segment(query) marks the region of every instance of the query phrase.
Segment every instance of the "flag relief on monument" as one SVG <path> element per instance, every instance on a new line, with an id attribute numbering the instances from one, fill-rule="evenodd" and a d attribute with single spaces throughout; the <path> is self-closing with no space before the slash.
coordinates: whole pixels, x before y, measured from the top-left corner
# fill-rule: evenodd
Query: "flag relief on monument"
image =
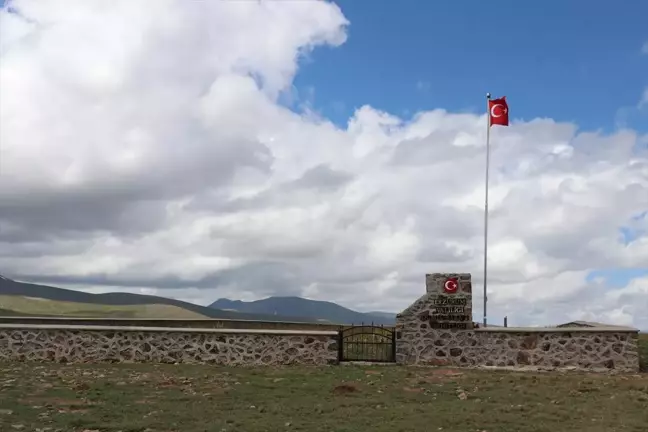
<path id="1" fill-rule="evenodd" d="M 456 278 L 448 278 L 444 284 L 444 292 L 449 294 L 453 294 L 457 292 L 458 286 L 458 279 Z"/>

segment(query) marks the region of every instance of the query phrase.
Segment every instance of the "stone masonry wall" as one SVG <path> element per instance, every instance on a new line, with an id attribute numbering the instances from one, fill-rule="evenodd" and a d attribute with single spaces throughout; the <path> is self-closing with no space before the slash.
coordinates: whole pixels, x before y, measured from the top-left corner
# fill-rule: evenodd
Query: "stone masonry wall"
<path id="1" fill-rule="evenodd" d="M 439 296 L 443 281 L 450 277 L 457 277 L 461 280 L 470 281 L 469 275 L 435 274 L 426 276 L 427 292 L 397 317 L 396 359 L 398 363 L 410 365 L 444 365 L 474 367 L 486 366 L 516 368 L 554 369 L 571 368 L 582 370 L 611 370 L 635 372 L 639 370 L 638 342 L 638 331 L 633 329 L 611 328 L 520 328 L 442 329 L 432 327 L 439 325 L 430 319 L 438 305 L 435 301 Z M 454 295 L 471 295 L 458 290 Z"/>
<path id="2" fill-rule="evenodd" d="M 73 363 L 126 362 L 188 363 L 206 363 L 224 365 L 272 365 L 305 364 L 319 365 L 337 363 L 337 332 L 318 332 L 314 334 L 292 332 L 225 332 L 216 330 L 196 329 L 192 330 L 108 328 L 75 327 L 45 328 L 34 326 L 30 328 L 9 328 L 0 325 L 0 360 L 37 361 L 48 361 Z"/>
<path id="3" fill-rule="evenodd" d="M 516 329 L 494 331 L 481 329 L 475 332 L 478 350 L 477 355 L 483 365 L 488 366 L 524 367 L 533 366 L 545 369 L 572 367 L 585 370 L 608 370 L 613 369 L 618 371 L 637 372 L 639 367 L 638 334 L 630 332 L 608 331 L 584 331 L 580 329 L 565 331 L 534 332 L 528 329 L 520 331 Z"/>
<path id="4" fill-rule="evenodd" d="M 631 332 L 585 331 L 578 329 L 568 332 L 536 332 L 529 329 L 510 329 L 494 331 L 481 329 L 470 331 L 455 330 L 439 331 L 424 329 L 417 333 L 405 332 L 397 342 L 397 363 L 412 365 L 443 365 L 473 367 L 485 366 L 523 368 L 548 369 L 575 368 L 581 370 L 614 370 L 626 372 L 636 372 L 639 368 L 638 343 L 637 334 Z"/>

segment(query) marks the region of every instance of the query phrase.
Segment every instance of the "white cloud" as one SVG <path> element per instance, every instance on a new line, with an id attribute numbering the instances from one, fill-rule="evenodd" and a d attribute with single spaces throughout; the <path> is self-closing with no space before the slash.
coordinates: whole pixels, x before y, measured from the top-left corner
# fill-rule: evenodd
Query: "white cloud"
<path id="1" fill-rule="evenodd" d="M 648 105 L 648 88 L 647 88 L 645 89 L 644 90 L 641 99 L 639 103 L 639 108 L 641 108 L 647 105 Z"/>
<path id="2" fill-rule="evenodd" d="M 641 50 L 642 54 L 648 54 L 648 41 L 646 41 L 643 45 Z"/>
<path id="3" fill-rule="evenodd" d="M 473 273 L 476 288 L 481 284 L 483 227 L 484 116 L 435 110 L 405 120 L 365 105 L 357 110 L 344 130 L 315 115 L 294 113 L 278 104 L 282 92 L 294 92 L 291 87 L 300 56 L 319 45 L 343 44 L 347 22 L 338 7 L 328 2 L 192 2 L 161 0 L 151 9 L 146 2 L 70 0 L 55 2 L 20 0 L 12 4 L 20 14 L 0 13 L 0 116 L 0 267 L 6 275 L 38 276 L 63 285 L 73 282 L 91 290 L 118 289 L 157 293 L 207 304 L 217 297 L 255 298 L 275 294 L 305 295 L 365 310 L 400 310 L 423 293 L 425 272 L 466 271 Z M 578 131 L 578 125 L 538 119 L 493 130 L 489 267 L 490 319 L 508 314 L 511 324 L 540 324 L 587 317 L 647 327 L 644 281 L 637 279 L 622 290 L 609 292 L 602 284 L 584 279 L 592 269 L 645 266 L 648 261 L 648 238 L 644 234 L 627 245 L 620 241 L 618 228 L 628 225 L 645 234 L 647 221 L 630 219 L 648 208 L 648 157 L 639 145 L 647 138 L 627 129 L 608 135 Z"/>

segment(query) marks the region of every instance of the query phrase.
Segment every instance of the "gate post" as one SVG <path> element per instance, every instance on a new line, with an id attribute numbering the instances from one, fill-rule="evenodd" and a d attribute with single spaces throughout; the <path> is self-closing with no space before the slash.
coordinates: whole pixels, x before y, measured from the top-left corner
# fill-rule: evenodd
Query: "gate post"
<path id="1" fill-rule="evenodd" d="M 343 329 L 338 330 L 338 362 L 342 362 L 343 360 L 344 353 L 343 344 Z"/>

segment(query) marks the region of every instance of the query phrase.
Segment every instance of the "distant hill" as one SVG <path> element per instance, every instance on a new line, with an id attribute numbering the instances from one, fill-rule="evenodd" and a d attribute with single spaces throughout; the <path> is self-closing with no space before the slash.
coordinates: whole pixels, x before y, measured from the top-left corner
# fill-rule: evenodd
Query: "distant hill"
<path id="1" fill-rule="evenodd" d="M 13 316 L 17 316 L 21 317 L 28 316 L 33 316 L 30 314 L 22 313 L 7 309 L 0 308 L 0 316 L 8 317 Z M 48 315 L 44 315 L 42 316 L 46 316 Z"/>
<path id="2" fill-rule="evenodd" d="M 0 316 L 36 316 L 43 317 L 52 316 L 110 318 L 154 318 L 183 319 L 208 319 L 207 316 L 176 306 L 161 304 L 127 305 L 110 305 L 72 302 L 12 295 L 0 295 Z"/>
<path id="3" fill-rule="evenodd" d="M 0 275 L 0 294 L 4 299 L 0 307 L 0 315 L 46 315 L 65 316 L 71 310 L 75 310 L 74 316 L 99 317 L 103 316 L 110 317 L 119 316 L 119 308 L 125 306 L 141 306 L 141 310 L 148 308 L 149 313 L 142 316 L 154 318 L 174 318 L 164 315 L 170 313 L 178 318 L 177 311 L 171 312 L 173 309 L 158 308 L 156 313 L 161 315 L 151 316 L 152 305 L 166 305 L 184 309 L 193 313 L 188 315 L 198 314 L 208 318 L 242 320 L 278 321 L 314 322 L 306 317 L 292 316 L 283 316 L 271 314 L 255 313 L 244 313 L 220 310 L 216 308 L 201 306 L 178 300 L 157 296 L 123 293 L 90 294 L 85 292 L 42 285 L 15 281 Z M 32 302 L 32 310 L 25 301 L 18 298 L 13 299 L 4 296 L 13 296 L 36 299 L 44 299 L 59 302 L 70 302 L 79 304 L 78 308 L 67 307 L 62 309 Z M 105 309 L 93 307 L 84 307 L 83 304 L 107 306 Z M 142 312 L 131 312 L 141 316 Z M 77 314 L 80 310 L 82 315 Z"/>
<path id="4" fill-rule="evenodd" d="M 389 319 L 395 322 L 397 313 L 386 312 L 376 311 L 372 311 L 367 313 L 368 314 L 372 316 L 378 316 L 387 319 Z"/>
<path id="5" fill-rule="evenodd" d="M 290 316 L 298 315 L 321 322 L 329 322 L 339 324 L 352 324 L 369 323 L 391 325 L 395 324 L 395 314 L 380 312 L 363 313 L 351 310 L 331 302 L 310 300 L 298 297 L 270 297 L 262 300 L 247 302 L 238 300 L 220 299 L 213 303 L 208 307 L 224 310 L 255 314 L 264 314 Z"/>

